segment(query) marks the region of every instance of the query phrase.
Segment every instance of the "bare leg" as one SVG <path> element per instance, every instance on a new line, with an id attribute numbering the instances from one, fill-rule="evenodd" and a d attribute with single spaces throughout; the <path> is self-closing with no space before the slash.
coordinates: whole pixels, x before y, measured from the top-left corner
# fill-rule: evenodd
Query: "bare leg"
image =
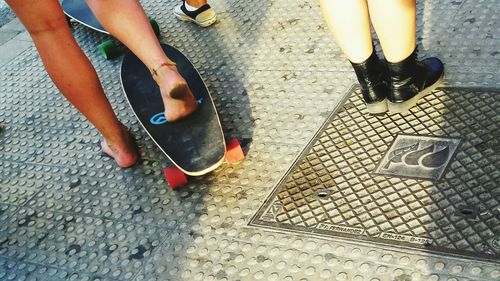
<path id="1" fill-rule="evenodd" d="M 153 76 L 160 88 L 165 108 L 165 115 L 168 121 L 174 121 L 182 118 L 193 112 L 197 108 L 197 103 L 186 82 L 178 72 L 175 66 L 169 65 L 170 61 L 163 51 L 156 37 L 148 19 L 144 12 L 143 8 L 137 0 L 86 0 L 89 6 L 102 25 L 116 38 L 122 42 L 152 71 L 156 71 L 157 74 Z"/>
<path id="2" fill-rule="evenodd" d="M 370 19 L 366 0 L 320 0 L 321 7 L 324 18 L 328 26 L 335 38 L 337 43 L 348 58 L 352 65 L 361 87 L 361 93 L 367 107 L 367 111 L 374 114 L 382 113 L 387 111 L 387 103 L 386 99 L 388 90 L 386 79 L 388 74 L 384 66 L 373 49 L 373 45 L 370 27 Z"/>
<path id="3" fill-rule="evenodd" d="M 368 9 L 366 0 L 320 0 L 321 9 L 325 20 L 337 43 L 349 60 L 354 63 L 359 63 L 363 62 L 372 54 L 373 50 Z"/>
<path id="4" fill-rule="evenodd" d="M 119 166 L 126 167 L 133 165 L 138 157 L 134 142 L 128 131 L 115 115 L 103 91 L 94 69 L 75 41 L 67 24 L 62 10 L 57 0 L 46 0 L 42 1 L 32 0 L 6 0 L 28 30 L 35 44 L 49 75 L 63 95 L 98 129 L 105 139 L 103 149 L 115 159 Z M 65 52 L 59 52 L 62 48 Z"/>
<path id="5" fill-rule="evenodd" d="M 416 46 L 416 0 L 368 0 L 369 10 L 374 28 L 380 40 L 385 58 L 390 62 L 399 62 L 408 57 L 414 50 Z"/>

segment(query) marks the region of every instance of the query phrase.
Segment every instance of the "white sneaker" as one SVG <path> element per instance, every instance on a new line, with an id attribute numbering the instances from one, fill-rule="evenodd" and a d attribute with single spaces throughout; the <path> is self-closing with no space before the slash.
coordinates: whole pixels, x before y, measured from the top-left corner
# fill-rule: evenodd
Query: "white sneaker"
<path id="1" fill-rule="evenodd" d="M 185 2 L 184 2 L 178 6 L 174 9 L 174 15 L 179 19 L 183 21 L 195 23 L 202 27 L 207 27 L 211 25 L 216 22 L 216 15 L 214 11 L 210 6 L 211 5 L 206 4 L 202 6 L 195 11 L 188 11 L 185 7 Z"/>

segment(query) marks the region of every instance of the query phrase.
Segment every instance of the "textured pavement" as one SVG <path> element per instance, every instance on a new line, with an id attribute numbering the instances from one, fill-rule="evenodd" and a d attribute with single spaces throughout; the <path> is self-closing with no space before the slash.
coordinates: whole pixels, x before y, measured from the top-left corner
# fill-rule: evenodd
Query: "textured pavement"
<path id="1" fill-rule="evenodd" d="M 259 1 L 215 0 L 210 2 L 218 14 L 218 22 L 212 27 L 204 29 L 177 20 L 171 12 L 178 1 L 149 1 L 142 1 L 148 14 L 159 22 L 164 41 L 181 49 L 200 70 L 214 98 L 226 136 L 240 138 L 247 154 L 245 161 L 235 165 L 224 165 L 209 175 L 191 180 L 188 185 L 176 191 L 169 190 L 161 169 L 169 164 L 137 122 L 122 93 L 119 76 L 120 60 L 106 61 L 100 57 L 96 46 L 108 37 L 78 25 L 73 26 L 75 37 L 96 68 L 108 97 L 121 120 L 130 127 L 137 139 L 143 162 L 130 169 L 118 169 L 99 149 L 100 136 L 59 93 L 50 80 L 28 35 L 2 1 L 0 8 L 0 280 L 357 280 L 383 281 L 448 280 L 500 280 L 499 245 L 499 207 L 499 184 L 494 185 L 486 192 L 494 199 L 483 201 L 488 208 L 492 233 L 487 241 L 470 241 L 487 244 L 494 251 L 488 258 L 455 254 L 362 242 L 358 238 L 318 235 L 314 233 L 257 226 L 249 223 L 325 122 L 342 103 L 355 81 L 354 75 L 323 23 L 317 1 Z M 418 43 L 420 56 L 438 56 L 446 64 L 445 88 L 455 89 L 452 94 L 488 93 L 498 97 L 500 51 L 500 3 L 496 0 L 430 0 L 418 2 Z M 498 181 L 498 143 L 492 137 L 490 156 L 494 165 L 488 176 Z M 492 120 L 498 119 L 498 106 L 490 111 Z M 484 129 L 498 137 L 497 125 Z M 482 164 L 475 158 L 464 167 Z M 456 206 L 438 206 L 443 213 Z M 464 225 L 450 229 L 450 237 Z M 483 227 L 468 218 L 467 223 Z M 451 202 L 458 199 L 447 193 Z M 423 103 L 423 109 L 433 106 Z"/>

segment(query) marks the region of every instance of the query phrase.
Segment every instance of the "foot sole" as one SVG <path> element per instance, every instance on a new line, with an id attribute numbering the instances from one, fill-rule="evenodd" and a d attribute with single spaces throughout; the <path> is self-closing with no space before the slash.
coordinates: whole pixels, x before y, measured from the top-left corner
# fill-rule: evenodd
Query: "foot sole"
<path id="1" fill-rule="evenodd" d="M 388 102 L 388 111 L 391 113 L 400 113 L 408 111 L 411 108 L 417 104 L 419 100 L 436 89 L 442 82 L 444 78 L 444 73 L 435 83 L 424 89 L 412 98 L 406 101 L 399 103 L 393 103 L 389 101 Z"/>
<path id="2" fill-rule="evenodd" d="M 202 27 L 207 27 L 215 23 L 217 18 L 216 17 L 216 16 L 213 17 L 203 21 L 197 21 L 197 20 L 185 15 L 179 14 L 174 12 L 174 14 L 179 20 L 187 22 L 191 22 L 196 24 Z"/>

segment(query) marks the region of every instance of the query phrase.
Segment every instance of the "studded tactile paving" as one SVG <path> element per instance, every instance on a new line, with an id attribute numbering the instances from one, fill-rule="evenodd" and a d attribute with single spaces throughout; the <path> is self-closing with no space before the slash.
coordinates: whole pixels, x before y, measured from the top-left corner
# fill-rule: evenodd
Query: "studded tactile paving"
<path id="1" fill-rule="evenodd" d="M 500 221 L 500 185 L 500 156 L 497 149 L 500 132 L 500 92 L 476 89 L 448 89 L 444 88 L 426 97 L 423 102 L 406 114 L 394 114 L 387 116 L 372 116 L 366 113 L 359 91 L 352 90 L 339 112 L 329 119 L 261 208 L 252 224 L 303 232 L 335 236 L 343 236 L 385 244 L 393 244 L 433 251 L 440 251 L 498 260 L 500 256 L 498 245 Z M 432 169 L 445 174 L 440 178 L 427 175 Z M 407 136 L 401 147 L 391 147 L 391 143 L 399 144 L 403 136 Z M 443 140 L 452 140 L 451 144 Z"/>
<path id="2" fill-rule="evenodd" d="M 172 9 L 181 2 L 142 0 L 146 12 L 159 23 L 163 41 L 176 46 L 187 55 L 203 75 L 215 101 L 227 137 L 239 137 L 246 153 L 246 160 L 234 165 L 223 165 L 211 174 L 191 180 L 188 185 L 175 192 L 169 190 L 160 170 L 169 163 L 142 130 L 122 94 L 119 79 L 120 59 L 105 61 L 96 47 L 108 37 L 77 24 L 73 25 L 73 34 L 96 68 L 106 93 L 119 118 L 130 128 L 137 140 L 143 162 L 123 171 L 99 151 L 100 136 L 84 118 L 64 100 L 47 75 L 34 47 L 30 47 L 0 68 L 0 280 L 357 280 L 385 281 L 446 280 L 499 280 L 498 264 L 431 253 L 385 248 L 380 245 L 361 245 L 358 241 L 317 236 L 287 231 L 272 231 L 248 225 L 258 208 L 331 113 L 355 81 L 355 76 L 323 23 L 317 1 L 304 0 L 294 1 L 209 1 L 218 14 L 218 23 L 207 29 L 179 21 L 172 15 Z M 446 85 L 498 88 L 498 1 L 429 0 L 418 2 L 418 43 L 421 56 L 437 55 L 446 63 Z M 476 188 L 481 194 L 468 196 L 473 202 L 478 198 L 491 205 L 495 203 Z M 476 165 L 484 169 L 475 159 L 466 159 L 460 167 Z M 445 214 L 450 206 L 443 198 L 438 209 Z M 385 124 L 389 129 L 406 128 L 400 119 L 396 126 Z M 422 107 L 435 107 L 437 100 L 428 100 Z M 386 195 L 393 198 L 406 195 L 398 185 L 401 194 Z M 474 182 L 465 174 L 462 182 Z M 434 128 L 419 128 L 428 133 Z M 491 223 L 499 217 L 491 214 Z M 453 171 L 453 163 L 446 171 Z"/>

